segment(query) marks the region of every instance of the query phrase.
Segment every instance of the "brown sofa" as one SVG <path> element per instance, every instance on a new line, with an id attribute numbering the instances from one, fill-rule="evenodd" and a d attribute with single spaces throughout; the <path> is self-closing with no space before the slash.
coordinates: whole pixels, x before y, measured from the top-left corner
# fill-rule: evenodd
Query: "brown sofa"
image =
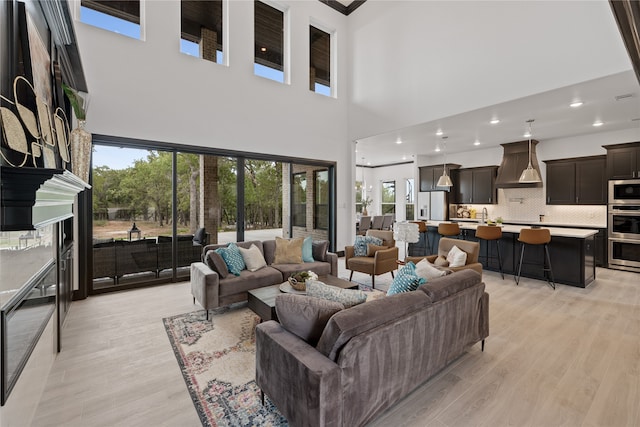
<path id="1" fill-rule="evenodd" d="M 416 257 L 412 256 L 406 258 L 406 262 L 412 261 L 416 264 L 421 260 L 425 258 L 433 264 L 439 255 L 446 257 L 453 246 L 456 246 L 461 250 L 468 254 L 465 265 L 460 267 L 446 267 L 453 272 L 468 269 L 473 269 L 482 275 L 483 269 L 482 264 L 478 260 L 480 245 L 478 242 L 442 237 L 439 242 L 437 255 L 421 256 Z"/>
<path id="2" fill-rule="evenodd" d="M 238 277 L 232 274 L 223 279 L 203 262 L 196 262 L 191 264 L 191 291 L 194 298 L 206 311 L 211 309 L 242 301 L 246 301 L 248 297 L 247 291 L 258 288 L 282 283 L 293 274 L 300 271 L 312 271 L 319 275 L 329 275 L 338 276 L 337 254 L 326 251 L 327 241 L 313 241 L 313 248 L 314 262 L 308 262 L 300 264 L 274 264 L 276 243 L 274 239 L 265 241 L 258 241 L 236 242 L 237 247 L 249 248 L 254 243 L 264 255 L 267 266 L 253 272 L 244 269 Z M 202 253 L 203 261 L 207 251 L 227 246 L 226 244 L 212 244 L 204 247 Z"/>
<path id="3" fill-rule="evenodd" d="M 472 270 L 466 270 L 432 280 L 415 291 L 389 296 L 339 311 L 330 318 L 316 346 L 312 346 L 274 321 L 262 323 L 256 327 L 256 383 L 293 426 L 361 426 L 368 423 L 461 355 L 472 345 L 485 339 L 489 333 L 489 297 L 479 274 Z"/>

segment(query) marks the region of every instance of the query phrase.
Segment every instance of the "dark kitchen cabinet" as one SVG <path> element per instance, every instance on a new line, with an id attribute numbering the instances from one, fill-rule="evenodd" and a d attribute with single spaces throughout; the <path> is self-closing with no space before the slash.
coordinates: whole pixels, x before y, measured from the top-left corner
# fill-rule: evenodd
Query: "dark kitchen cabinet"
<path id="1" fill-rule="evenodd" d="M 449 191 L 450 187 L 438 187 L 437 182 L 443 173 L 444 165 L 437 165 L 433 166 L 425 166 L 419 168 L 419 172 L 420 182 L 419 191 L 423 192 L 436 191 Z M 447 174 L 451 176 L 452 170 L 459 168 L 460 165 L 452 164 L 446 164 Z"/>
<path id="2" fill-rule="evenodd" d="M 497 166 L 491 166 L 487 167 L 459 169 L 453 172 L 454 178 L 454 203 L 493 204 L 497 204 L 497 190 L 495 186 L 495 180 L 498 168 Z"/>
<path id="3" fill-rule="evenodd" d="M 607 149 L 607 174 L 609 179 L 627 179 L 640 178 L 640 142 L 634 142 L 634 143 L 605 146 L 603 147 Z"/>
<path id="4" fill-rule="evenodd" d="M 546 200 L 548 205 L 597 205 L 606 204 L 606 156 L 593 156 L 589 157 L 546 161 L 547 168 L 546 175 Z"/>

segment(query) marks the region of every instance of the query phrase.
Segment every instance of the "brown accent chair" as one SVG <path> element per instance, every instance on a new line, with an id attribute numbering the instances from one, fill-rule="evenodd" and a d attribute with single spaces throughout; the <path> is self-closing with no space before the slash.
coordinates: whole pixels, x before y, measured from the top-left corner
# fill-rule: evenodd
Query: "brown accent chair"
<path id="1" fill-rule="evenodd" d="M 453 246 L 457 246 L 461 250 L 468 254 L 465 265 L 460 267 L 446 267 L 454 272 L 466 269 L 473 269 L 481 275 L 483 270 L 482 264 L 478 262 L 478 258 L 480 249 L 480 244 L 476 242 L 454 239 L 444 237 L 440 239 L 438 247 L 438 254 L 424 257 L 407 257 L 406 262 L 412 261 L 416 264 L 420 261 L 425 258 L 433 264 L 439 255 L 446 257 Z"/>
<path id="2" fill-rule="evenodd" d="M 372 257 L 364 256 L 355 256 L 355 251 L 354 246 L 345 246 L 345 265 L 351 272 L 349 280 L 352 280 L 353 272 L 358 271 L 372 276 L 372 287 L 375 287 L 375 276 L 388 272 L 394 277 L 393 271 L 398 268 L 397 260 L 399 251 L 395 244 L 392 231 L 380 230 L 368 230 L 366 235 L 377 237 L 383 240 L 382 244 L 390 249 L 378 250 Z"/>

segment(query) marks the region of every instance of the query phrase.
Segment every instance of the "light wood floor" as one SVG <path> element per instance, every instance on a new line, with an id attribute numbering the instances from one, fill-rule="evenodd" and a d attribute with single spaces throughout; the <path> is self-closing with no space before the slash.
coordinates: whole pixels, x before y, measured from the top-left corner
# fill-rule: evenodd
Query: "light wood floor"
<path id="1" fill-rule="evenodd" d="M 561 285 L 554 291 L 544 282 L 526 279 L 516 286 L 511 275 L 502 280 L 498 274 L 486 271 L 484 277 L 490 297 L 490 334 L 483 353 L 477 345 L 374 422 L 372 426 L 556 426 L 640 426 L 640 274 L 598 268 L 596 281 L 585 290 Z M 197 309 L 192 303 L 188 282 L 97 296 L 73 303 L 64 330 L 63 350 L 56 359 L 36 414 L 33 426 L 200 426 L 199 421 L 160 320 L 164 317 Z M 376 288 L 386 288 L 391 278 L 385 274 L 376 280 Z M 354 273 L 354 280 L 368 282 L 366 275 Z M 348 277 L 341 258 L 341 277 Z"/>

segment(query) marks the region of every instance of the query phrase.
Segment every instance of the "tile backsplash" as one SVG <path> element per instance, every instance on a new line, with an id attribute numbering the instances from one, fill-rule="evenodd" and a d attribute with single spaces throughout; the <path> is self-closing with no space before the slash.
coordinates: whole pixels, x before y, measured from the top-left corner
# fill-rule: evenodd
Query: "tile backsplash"
<path id="1" fill-rule="evenodd" d="M 514 188 L 512 189 L 498 189 L 498 204 L 490 205 L 467 205 L 475 208 L 479 216 L 483 207 L 487 208 L 489 218 L 494 219 L 501 216 L 504 220 L 538 222 L 541 214 L 545 216 L 544 222 L 562 224 L 589 225 L 606 227 L 607 205 L 546 205 L 544 188 Z"/>

